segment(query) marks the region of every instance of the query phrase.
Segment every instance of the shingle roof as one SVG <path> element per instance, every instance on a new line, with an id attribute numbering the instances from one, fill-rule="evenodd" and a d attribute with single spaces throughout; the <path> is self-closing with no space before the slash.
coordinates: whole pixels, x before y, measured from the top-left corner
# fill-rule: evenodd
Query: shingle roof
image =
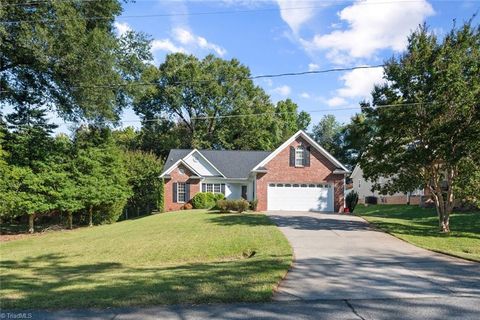
<path id="1" fill-rule="evenodd" d="M 251 151 L 217 150 L 197 150 L 206 158 L 219 170 L 228 178 L 246 178 L 254 167 L 264 159 L 272 152 L 268 151 Z M 169 154 L 165 163 L 164 172 L 176 162 L 190 153 L 194 149 L 172 149 Z"/>

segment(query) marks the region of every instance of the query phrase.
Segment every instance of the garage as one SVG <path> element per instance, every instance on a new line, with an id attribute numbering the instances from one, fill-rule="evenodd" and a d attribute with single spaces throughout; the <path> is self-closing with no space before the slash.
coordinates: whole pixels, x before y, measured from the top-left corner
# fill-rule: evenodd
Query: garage
<path id="1" fill-rule="evenodd" d="M 267 195 L 268 201 L 267 206 L 268 210 L 311 211 L 334 211 L 333 200 L 333 185 L 326 183 L 294 183 L 269 183 Z"/>

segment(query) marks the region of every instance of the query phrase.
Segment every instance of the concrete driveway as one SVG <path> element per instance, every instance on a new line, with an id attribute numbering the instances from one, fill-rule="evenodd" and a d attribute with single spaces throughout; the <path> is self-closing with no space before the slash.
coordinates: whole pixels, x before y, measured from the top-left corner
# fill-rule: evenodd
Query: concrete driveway
<path id="1" fill-rule="evenodd" d="M 308 212 L 269 212 L 269 215 L 287 237 L 294 250 L 295 259 L 293 267 L 279 287 L 274 299 L 278 301 L 293 300 L 337 300 L 364 299 L 420 298 L 443 296 L 480 296 L 480 264 L 435 253 L 416 247 L 387 234 L 372 229 L 363 219 L 354 216 Z"/>

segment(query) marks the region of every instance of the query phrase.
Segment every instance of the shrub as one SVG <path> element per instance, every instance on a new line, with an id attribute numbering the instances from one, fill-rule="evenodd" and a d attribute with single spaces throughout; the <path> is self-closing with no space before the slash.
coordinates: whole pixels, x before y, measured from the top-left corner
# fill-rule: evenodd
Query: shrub
<path id="1" fill-rule="evenodd" d="M 225 213 L 229 212 L 228 200 L 219 200 L 216 202 L 216 206 L 219 211 L 220 209 L 220 212 Z"/>
<path id="2" fill-rule="evenodd" d="M 366 197 L 365 198 L 365 204 L 377 204 L 378 202 L 378 198 L 374 196 L 368 196 Z"/>
<path id="3" fill-rule="evenodd" d="M 238 199 L 240 200 L 218 200 L 216 204 L 216 206 L 220 211 L 221 212 L 226 213 L 231 211 L 235 211 L 239 213 L 241 213 L 248 210 L 249 206 L 249 202 L 243 199 Z"/>
<path id="4" fill-rule="evenodd" d="M 238 213 L 241 213 L 248 210 L 250 206 L 249 202 L 243 199 L 238 199 L 240 200 L 235 200 L 235 208 Z"/>
<path id="5" fill-rule="evenodd" d="M 198 192 L 191 200 L 191 201 L 193 208 L 198 209 L 210 209 L 214 207 L 216 203 L 216 197 L 213 193 L 207 192 Z"/>
<path id="6" fill-rule="evenodd" d="M 215 201 L 221 200 L 224 200 L 225 198 L 224 194 L 220 193 L 216 193 L 215 195 L 214 193 Z"/>
<path id="7" fill-rule="evenodd" d="M 249 205 L 250 210 L 255 211 L 257 210 L 258 200 L 259 199 L 255 199 L 249 202 L 250 206 Z"/>
<path id="8" fill-rule="evenodd" d="M 349 210 L 349 212 L 353 212 L 356 205 L 357 205 L 358 201 L 358 193 L 352 190 L 346 197 L 345 202 L 346 200 L 346 205 Z"/>

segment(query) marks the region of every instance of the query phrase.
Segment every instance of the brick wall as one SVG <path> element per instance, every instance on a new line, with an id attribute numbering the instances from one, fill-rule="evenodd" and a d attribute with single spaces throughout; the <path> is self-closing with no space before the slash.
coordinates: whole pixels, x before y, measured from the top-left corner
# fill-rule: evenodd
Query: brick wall
<path id="1" fill-rule="evenodd" d="M 171 179 L 165 179 L 165 211 L 171 211 L 180 210 L 184 203 L 173 203 L 173 183 L 178 182 L 185 182 L 190 184 L 190 198 L 200 191 L 200 181 L 197 179 L 193 180 L 189 180 L 189 176 L 193 174 L 184 166 L 180 165 L 170 173 Z M 184 174 L 181 174 L 179 169 L 184 169 Z"/>
<path id="2" fill-rule="evenodd" d="M 275 157 L 265 165 L 268 172 L 263 174 L 257 174 L 256 189 L 256 194 L 258 201 L 257 211 L 263 211 L 267 210 L 267 189 L 269 183 L 316 183 L 327 182 L 334 184 L 334 210 L 338 212 L 343 210 L 344 198 L 344 178 L 343 174 L 331 174 L 336 167 L 313 147 L 311 148 L 310 167 L 289 167 L 290 146 L 297 147 L 301 142 L 305 148 L 310 145 L 302 138 L 300 137 L 290 145 L 285 148 Z"/>

